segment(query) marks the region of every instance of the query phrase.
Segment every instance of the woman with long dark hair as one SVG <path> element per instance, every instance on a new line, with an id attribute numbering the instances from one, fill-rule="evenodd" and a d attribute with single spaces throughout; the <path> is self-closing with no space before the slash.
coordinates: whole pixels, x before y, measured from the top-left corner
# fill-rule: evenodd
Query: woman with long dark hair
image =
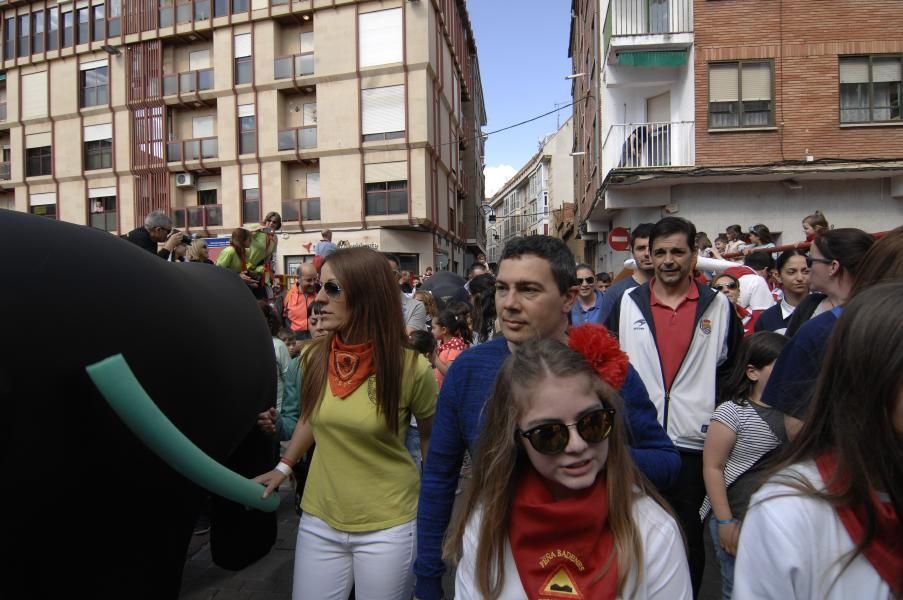
<path id="1" fill-rule="evenodd" d="M 755 323 L 755 331 L 773 331 L 784 334 L 795 310 L 809 294 L 810 270 L 807 265 L 805 252 L 797 249 L 792 249 L 784 252 L 778 257 L 776 268 L 782 291 L 781 301 L 763 312 Z"/>
<path id="2" fill-rule="evenodd" d="M 471 295 L 473 332 L 473 345 L 482 343 L 492 339 L 496 331 L 495 284 L 495 277 L 489 273 L 475 276 L 469 283 L 468 289 Z"/>
<path id="3" fill-rule="evenodd" d="M 413 414 L 418 420 L 422 452 L 426 457 L 437 393 L 436 383 L 428 361 L 407 347 L 400 296 L 395 278 L 384 256 L 368 248 L 340 249 L 326 257 L 321 269 L 320 323 L 329 335 L 311 342 L 302 353 L 301 415 L 281 463 L 273 470 L 256 478 L 266 485 L 265 496 L 273 492 L 315 440 L 317 445 L 301 504 L 303 512 L 296 546 L 293 597 L 297 600 L 346 600 L 354 583 L 358 600 L 409 600 L 412 590 L 419 474 L 405 446 L 405 435 Z"/>
<path id="4" fill-rule="evenodd" d="M 739 600 L 764 598 L 799 599 L 903 598 L 903 444 L 903 313 L 898 309 L 903 287 L 900 280 L 871 286 L 847 304 L 832 334 L 812 405 L 806 416 L 806 424 L 767 483 L 752 497 L 741 535 L 735 573 L 734 597 Z"/>
<path id="5" fill-rule="evenodd" d="M 621 400 L 616 391 L 627 371 L 627 360 L 604 330 L 582 351 L 593 355 L 606 343 L 613 345 L 606 358 L 592 365 L 583 354 L 555 340 L 537 339 L 525 342 L 505 361 L 485 410 L 486 422 L 474 464 L 473 480 L 461 508 L 451 526 L 445 547 L 446 558 L 458 558 L 455 597 L 462 600 L 564 597 L 603 599 L 619 597 L 677 599 L 693 597 L 683 540 L 677 523 L 646 479 L 639 474 L 630 456 Z M 577 332 L 584 327 L 572 329 L 572 338 L 588 339 Z"/>
<path id="6" fill-rule="evenodd" d="M 237 228 L 232 231 L 229 245 L 221 251 L 216 260 L 216 265 L 230 270 L 236 273 L 240 273 L 247 272 L 248 266 L 247 251 L 251 243 L 251 233 L 247 230 L 243 228 Z"/>

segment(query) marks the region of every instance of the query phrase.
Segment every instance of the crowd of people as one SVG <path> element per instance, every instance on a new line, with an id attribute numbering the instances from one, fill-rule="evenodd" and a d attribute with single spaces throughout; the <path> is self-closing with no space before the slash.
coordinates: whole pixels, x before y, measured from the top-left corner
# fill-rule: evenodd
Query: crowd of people
<path id="1" fill-rule="evenodd" d="M 434 600 L 446 596 L 441 582 L 448 565 L 456 565 L 454 592 L 456 598 L 696 598 L 703 581 L 706 527 L 716 549 L 724 598 L 902 598 L 903 586 L 903 318 L 896 309 L 903 294 L 903 226 L 877 236 L 852 228 L 831 228 L 820 212 L 802 220 L 806 243 L 778 249 L 768 226 L 728 227 L 712 241 L 687 220 L 671 217 L 633 227 L 625 270 L 613 276 L 578 261 L 561 239 L 539 235 L 511 239 L 495 266 L 476 255 L 465 277 L 428 268 L 419 274 L 401 270 L 399 258 L 366 248 L 337 249 L 324 231 L 323 252 L 289 279 L 273 275 L 270 265 L 279 215 L 269 215 L 259 231 L 237 230 L 216 264 L 236 272 L 255 294 L 272 335 L 279 391 L 256 425 L 282 447 L 276 468 L 257 477 L 266 496 L 293 479 L 300 522 L 295 554 L 294 599 Z M 169 259 L 181 242 L 170 243 L 171 224 L 148 217 L 144 233 L 132 240 Z"/>

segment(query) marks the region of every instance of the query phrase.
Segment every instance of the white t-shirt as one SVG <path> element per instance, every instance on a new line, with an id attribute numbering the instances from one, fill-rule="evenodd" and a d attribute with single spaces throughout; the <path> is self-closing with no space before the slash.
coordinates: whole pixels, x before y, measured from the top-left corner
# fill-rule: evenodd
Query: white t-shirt
<path id="1" fill-rule="evenodd" d="M 272 337 L 276 362 L 277 387 L 275 407 L 277 411 L 281 411 L 284 384 L 291 361 L 291 357 L 285 343 L 278 338 Z"/>
<path id="2" fill-rule="evenodd" d="M 653 500 L 645 496 L 637 496 L 633 506 L 633 516 L 642 540 L 644 562 L 643 581 L 634 589 L 636 574 L 632 573 L 625 586 L 625 595 L 635 600 L 655 599 L 666 600 L 692 599 L 692 590 L 683 539 L 677 524 L 672 517 Z M 456 600 L 481 600 L 477 586 L 475 565 L 482 511 L 477 509 L 468 521 L 463 540 L 463 554 L 456 573 L 455 596 Z M 506 538 L 505 561 L 505 579 L 499 600 L 522 600 L 527 597 L 519 576 L 510 546 Z"/>
<path id="3" fill-rule="evenodd" d="M 809 481 L 816 489 L 824 490 L 825 485 L 814 462 L 808 461 L 793 466 L 771 479 L 753 496 L 742 527 L 735 567 L 733 594 L 735 600 L 779 599 L 783 600 L 802 599 L 846 600 L 855 598 L 884 600 L 891 598 L 890 588 L 862 553 L 842 572 L 848 554 L 855 546 L 833 507 L 828 502 L 809 496 L 804 496 L 776 479 L 790 473 Z"/>

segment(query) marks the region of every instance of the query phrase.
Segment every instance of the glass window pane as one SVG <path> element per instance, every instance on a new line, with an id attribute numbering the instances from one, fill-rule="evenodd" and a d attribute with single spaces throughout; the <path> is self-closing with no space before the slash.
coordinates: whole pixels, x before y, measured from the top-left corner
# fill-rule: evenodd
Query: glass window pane
<path id="1" fill-rule="evenodd" d="M 220 206 L 206 206 L 205 208 L 206 226 L 222 226 L 222 212 Z"/>
<path id="2" fill-rule="evenodd" d="M 89 8 L 84 8 L 77 11 L 78 23 L 78 28 L 77 43 L 80 44 L 89 42 Z"/>
<path id="3" fill-rule="evenodd" d="M 242 223 L 255 223 L 259 222 L 259 202 L 256 197 L 249 197 L 250 190 L 245 190 L 245 199 L 243 200 L 242 215 Z"/>
<path id="4" fill-rule="evenodd" d="M 105 9 L 104 5 L 94 5 L 93 10 L 94 23 L 93 30 L 93 36 L 92 38 L 94 41 L 105 40 Z"/>
<path id="5" fill-rule="evenodd" d="M 406 191 L 397 191 L 389 192 L 388 197 L 388 213 L 390 214 L 407 213 L 407 192 Z"/>
<path id="6" fill-rule="evenodd" d="M 228 15 L 229 0 L 214 0 L 214 16 L 218 17 Z"/>
<path id="7" fill-rule="evenodd" d="M 375 215 L 386 214 L 386 207 L 385 203 L 386 197 L 385 193 L 368 192 L 366 195 L 366 213 L 369 215 Z"/>
<path id="8" fill-rule="evenodd" d="M 290 150 L 295 149 L 296 138 L 295 136 L 296 130 L 293 129 L 289 130 L 283 130 L 278 132 L 277 142 L 279 151 Z"/>
<path id="9" fill-rule="evenodd" d="M 195 20 L 204 20 L 210 18 L 210 4 L 209 0 L 196 0 L 194 7 L 194 16 Z"/>
<path id="10" fill-rule="evenodd" d="M 297 57 L 297 75 L 310 75 L 314 74 L 314 54 L 304 54 Z"/>
<path id="11" fill-rule="evenodd" d="M 278 79 L 291 78 L 293 74 L 292 71 L 292 57 L 281 57 L 274 60 L 274 79 Z"/>
<path id="12" fill-rule="evenodd" d="M 252 64 L 250 58 L 240 58 L 235 60 L 235 80 L 236 84 L 250 83 L 252 80 Z"/>
<path id="13" fill-rule="evenodd" d="M 305 221 L 316 220 L 321 220 L 320 209 L 320 199 L 315 200 L 308 200 L 301 203 L 303 214 L 303 218 Z"/>
<path id="14" fill-rule="evenodd" d="M 176 22 L 180 24 L 184 23 L 188 23 L 192 21 L 193 14 L 192 7 L 191 3 L 181 3 L 176 5 Z"/>
<path id="15" fill-rule="evenodd" d="M 312 149 L 317 147 L 317 127 L 308 127 L 300 129 L 300 147 L 303 149 Z"/>
<path id="16" fill-rule="evenodd" d="M 232 13 L 238 13 L 247 12 L 249 8 L 249 4 L 248 0 L 232 0 Z"/>

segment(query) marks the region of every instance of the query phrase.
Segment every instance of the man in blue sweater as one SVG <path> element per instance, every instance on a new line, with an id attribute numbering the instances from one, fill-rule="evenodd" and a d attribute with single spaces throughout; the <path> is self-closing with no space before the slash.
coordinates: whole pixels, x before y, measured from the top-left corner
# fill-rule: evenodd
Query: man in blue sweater
<path id="1" fill-rule="evenodd" d="M 482 428 L 482 410 L 491 393 L 497 374 L 505 360 L 523 342 L 535 337 L 552 338 L 567 343 L 568 317 L 577 293 L 575 259 L 562 240 L 545 236 L 530 236 L 515 239 L 507 244 L 499 264 L 496 292 L 496 305 L 502 336 L 468 350 L 456 359 L 446 375 L 440 394 L 422 479 L 418 513 L 418 548 L 414 570 L 417 577 L 415 596 L 422 600 L 434 600 L 442 597 L 441 578 L 445 568 L 441 556 L 441 547 L 451 514 L 459 472 L 465 450 L 475 454 L 476 444 Z M 657 420 L 656 411 L 639 376 L 632 367 L 621 391 L 625 404 L 627 421 L 631 434 L 632 455 L 639 468 L 660 490 L 669 487 L 680 470 L 680 456 Z"/>

